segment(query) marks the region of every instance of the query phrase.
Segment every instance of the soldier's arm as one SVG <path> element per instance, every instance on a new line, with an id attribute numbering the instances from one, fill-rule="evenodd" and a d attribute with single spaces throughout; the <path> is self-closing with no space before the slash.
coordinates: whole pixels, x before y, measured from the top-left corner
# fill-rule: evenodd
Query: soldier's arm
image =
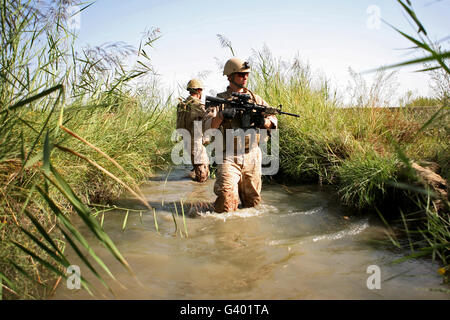
<path id="1" fill-rule="evenodd" d="M 265 120 L 264 124 L 264 128 L 269 129 L 276 129 L 278 126 L 278 119 L 273 115 L 266 115 L 264 120 Z"/>
<path id="2" fill-rule="evenodd" d="M 265 117 L 264 128 L 269 129 L 274 129 L 278 128 L 278 120 L 275 115 L 265 115 Z M 257 104 L 263 105 L 265 106 L 269 106 L 269 105 L 265 100 L 258 96 L 257 97 Z"/>
<path id="3" fill-rule="evenodd" d="M 201 103 L 191 104 L 191 118 L 194 120 L 202 120 L 204 117 L 206 113 L 206 112 L 204 104 Z"/>
<path id="4" fill-rule="evenodd" d="M 221 112 L 219 112 L 219 106 L 213 106 L 215 107 L 210 107 L 206 109 L 206 112 L 203 118 L 203 123 L 204 129 L 205 131 L 209 129 L 215 129 L 219 128 L 222 122 L 223 118 L 223 116 Z"/>

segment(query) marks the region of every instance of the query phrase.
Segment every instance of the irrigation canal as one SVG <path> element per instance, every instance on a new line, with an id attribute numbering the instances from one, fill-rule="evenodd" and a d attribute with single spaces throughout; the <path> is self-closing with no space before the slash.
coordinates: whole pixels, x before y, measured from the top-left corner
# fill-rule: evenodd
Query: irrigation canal
<path id="1" fill-rule="evenodd" d="M 442 277 L 436 273 L 440 265 L 427 259 L 416 259 L 396 264 L 391 262 L 407 255 L 407 251 L 394 248 L 386 240 L 384 227 L 368 217 L 347 216 L 329 190 L 315 186 L 302 186 L 288 187 L 277 184 L 264 184 L 262 194 L 263 202 L 258 208 L 242 209 L 232 213 L 220 214 L 211 213 L 205 206 L 196 217 L 185 217 L 186 229 L 178 201 L 183 200 L 186 207 L 188 203 L 205 203 L 214 201 L 213 179 L 202 185 L 188 179 L 188 169 L 179 168 L 169 173 L 162 174 L 146 184 L 142 189 L 149 202 L 157 211 L 158 233 L 155 227 L 153 213 L 144 210 L 142 216 L 136 212 L 130 212 L 123 231 L 124 211 L 105 213 L 104 227 L 131 266 L 139 283 L 100 245 L 96 245 L 94 240 L 81 225 L 80 229 L 94 245 L 94 249 L 110 267 L 112 272 L 125 287 L 122 287 L 110 279 L 107 281 L 119 299 L 450 299 L 449 295 L 435 290 L 443 287 Z M 63 280 L 52 299 L 108 299 L 115 298 L 80 264 L 82 274 L 94 284 L 94 298 L 83 290 L 69 290 Z M 381 279 L 380 289 L 368 289 L 367 281 L 374 273 L 368 273 L 368 268 L 375 265 L 379 267 Z M 120 205 L 138 208 L 144 208 L 132 199 L 124 199 Z M 174 221 L 174 201 L 178 204 L 177 232 Z M 372 277 L 368 282 L 376 286 L 376 281 Z"/>

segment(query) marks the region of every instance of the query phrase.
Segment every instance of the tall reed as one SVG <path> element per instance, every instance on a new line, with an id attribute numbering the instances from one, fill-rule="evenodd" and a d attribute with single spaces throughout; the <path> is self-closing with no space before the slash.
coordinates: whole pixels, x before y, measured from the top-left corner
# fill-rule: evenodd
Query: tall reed
<path id="1" fill-rule="evenodd" d="M 115 278 L 71 221 L 71 213 L 76 213 L 79 218 L 116 259 L 132 272 L 125 260 L 94 217 L 96 203 L 104 202 L 126 190 L 133 192 L 146 203 L 140 194 L 138 183 L 154 171 L 157 166 L 164 166 L 168 158 L 170 145 L 169 138 L 163 133 L 174 124 L 167 107 L 170 102 L 161 100 L 154 83 L 139 92 L 127 84 L 153 71 L 143 48 L 159 38 L 157 32 L 149 32 L 139 48 L 138 67 L 129 70 L 118 61 L 117 56 L 132 53 L 124 44 L 110 45 L 104 50 L 84 51 L 82 56 L 73 51 L 73 35 L 69 29 L 64 12 L 68 5 L 79 4 L 75 1 L 49 2 L 47 8 L 37 1 L 17 1 L 7 0 L 0 4 L 2 36 L 0 54 L 1 71 L 0 100 L 0 216 L 2 220 L 0 251 L 0 274 L 3 298 L 39 298 L 51 294 L 60 280 L 67 277 L 66 270 L 70 262 L 64 251 L 68 246 L 105 286 L 109 287 L 102 274 Z M 89 291 L 89 284 L 82 278 L 82 286 Z"/>

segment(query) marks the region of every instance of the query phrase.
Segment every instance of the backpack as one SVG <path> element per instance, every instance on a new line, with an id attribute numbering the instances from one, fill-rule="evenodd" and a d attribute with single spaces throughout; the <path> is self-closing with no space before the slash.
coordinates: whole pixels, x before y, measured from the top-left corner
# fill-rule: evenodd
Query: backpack
<path id="1" fill-rule="evenodd" d="M 181 99 L 177 106 L 177 114 L 176 125 L 176 129 L 188 129 L 189 115 L 189 109 L 188 111 L 186 102 Z"/>

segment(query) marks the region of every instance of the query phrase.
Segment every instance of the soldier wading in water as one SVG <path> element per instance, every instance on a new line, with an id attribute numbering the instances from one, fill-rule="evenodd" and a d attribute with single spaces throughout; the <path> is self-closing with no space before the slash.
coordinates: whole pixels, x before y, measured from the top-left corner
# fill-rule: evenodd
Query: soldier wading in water
<path id="1" fill-rule="evenodd" d="M 203 88 L 202 83 L 196 79 L 191 79 L 187 85 L 187 89 L 190 94 L 185 100 L 181 101 L 177 106 L 177 129 L 187 129 L 190 135 L 190 139 L 184 141 L 185 150 L 189 150 L 190 154 L 191 162 L 194 167 L 190 174 L 190 177 L 197 182 L 204 182 L 208 179 L 209 173 L 209 164 L 207 155 L 203 143 L 201 125 L 196 135 L 194 135 L 195 128 L 194 121 L 199 121 L 200 125 L 202 119 L 205 115 L 205 107 L 201 100 Z"/>
<path id="2" fill-rule="evenodd" d="M 223 153 L 223 162 L 218 164 L 214 191 L 217 196 L 214 205 L 214 211 L 218 213 L 234 211 L 238 209 L 239 202 L 241 201 L 243 207 L 255 207 L 261 200 L 261 173 L 262 155 L 261 150 L 258 145 L 259 141 L 259 133 L 256 133 L 256 139 L 250 139 L 246 135 L 244 152 L 240 153 L 235 151 L 243 146 L 239 146 L 240 138 L 233 138 L 233 142 L 227 144 L 226 137 L 226 130 L 230 130 L 239 129 L 242 124 L 242 120 L 239 115 L 233 114 L 232 109 L 226 105 L 212 106 L 207 109 L 204 119 L 204 130 L 211 129 L 219 129 L 222 134 L 224 144 Z M 229 85 L 226 91 L 218 94 L 217 97 L 228 100 L 232 99 L 232 92 L 248 94 L 252 97 L 250 101 L 260 105 L 269 106 L 263 99 L 246 88 L 250 69 L 249 64 L 237 58 L 232 58 L 225 63 L 223 74 L 228 77 Z M 277 118 L 273 115 L 265 115 L 260 128 L 271 129 L 276 129 L 278 125 Z M 233 148 L 227 152 L 227 149 Z"/>

